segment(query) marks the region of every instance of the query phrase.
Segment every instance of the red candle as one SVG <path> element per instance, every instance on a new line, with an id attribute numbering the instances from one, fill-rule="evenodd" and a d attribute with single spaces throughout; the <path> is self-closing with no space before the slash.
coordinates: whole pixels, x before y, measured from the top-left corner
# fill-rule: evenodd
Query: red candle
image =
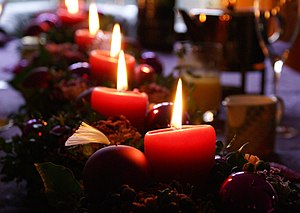
<path id="1" fill-rule="evenodd" d="M 157 130 L 147 132 L 144 138 L 144 144 L 145 154 L 150 163 L 154 177 L 158 180 L 168 182 L 173 180 L 177 180 L 191 183 L 197 185 L 201 185 L 202 182 L 206 180 L 214 164 L 215 148 L 216 134 L 214 128 L 209 125 L 185 125 L 181 126 L 181 113 L 178 115 L 175 114 L 182 110 L 182 107 L 177 107 L 178 94 L 182 92 L 178 82 L 177 93 L 173 111 L 173 115 L 171 124 L 172 128 L 168 128 Z"/>
<path id="2" fill-rule="evenodd" d="M 96 35 L 91 34 L 89 30 L 87 29 L 77 29 L 75 33 L 75 39 L 74 37 L 75 42 L 78 46 L 81 49 L 85 50 L 89 48 L 93 43 L 96 37 Z"/>
<path id="3" fill-rule="evenodd" d="M 146 116 L 148 104 L 148 97 L 146 93 L 141 93 L 136 90 L 132 91 L 127 91 L 127 81 L 126 70 L 124 54 L 122 50 L 119 57 L 120 59 L 118 64 L 121 64 L 118 68 L 118 82 L 117 84 L 118 88 L 116 89 L 104 87 L 97 87 L 93 89 L 91 96 L 91 106 L 94 110 L 107 117 L 112 116 L 124 115 L 137 129 L 142 131 L 144 127 L 144 123 Z M 122 73 L 126 76 L 119 77 Z"/>
<path id="4" fill-rule="evenodd" d="M 116 24 L 113 31 L 112 35 L 111 50 L 109 51 L 105 50 L 101 50 L 99 49 L 91 51 L 89 59 L 91 74 L 94 78 L 101 82 L 107 81 L 111 81 L 115 82 L 116 80 L 116 72 L 118 64 L 118 60 L 117 56 L 121 49 L 121 40 L 120 25 Z M 136 63 L 135 58 L 129 54 L 125 54 L 125 58 L 127 71 L 128 73 L 129 79 L 132 79 L 134 75 L 134 71 Z"/>
<path id="5" fill-rule="evenodd" d="M 75 31 L 75 37 L 74 39 L 79 48 L 85 50 L 89 48 L 93 43 L 100 28 L 98 12 L 96 4 L 93 2 L 91 2 L 89 8 L 89 29 L 79 29 Z"/>
<path id="6" fill-rule="evenodd" d="M 91 72 L 91 75 L 99 81 L 102 82 L 107 81 L 111 81 L 115 82 L 117 78 L 116 73 L 117 68 L 118 64 L 118 58 L 110 56 L 110 52 L 106 50 L 92 50 L 90 54 L 89 60 Z M 134 74 L 134 70 L 135 68 L 136 62 L 134 57 L 128 54 L 125 54 L 126 67 L 128 72 L 129 79 L 131 79 Z"/>
<path id="7" fill-rule="evenodd" d="M 57 12 L 57 14 L 63 24 L 70 25 L 79 23 L 85 21 L 87 18 L 87 14 L 81 9 L 79 8 L 83 7 L 83 3 L 81 3 L 79 4 L 78 0 L 71 0 L 69 1 L 65 0 L 65 6 L 60 6 L 60 7 Z"/>
<path id="8" fill-rule="evenodd" d="M 124 115 L 132 124 L 132 125 L 141 130 L 144 126 L 145 117 L 146 117 L 148 101 L 148 97 L 146 93 L 141 93 L 137 91 L 123 91 L 121 92 L 116 89 L 112 88 L 102 87 L 97 87 L 93 89 L 91 96 L 91 105 L 94 110 L 98 112 L 107 117 L 111 116 Z"/>

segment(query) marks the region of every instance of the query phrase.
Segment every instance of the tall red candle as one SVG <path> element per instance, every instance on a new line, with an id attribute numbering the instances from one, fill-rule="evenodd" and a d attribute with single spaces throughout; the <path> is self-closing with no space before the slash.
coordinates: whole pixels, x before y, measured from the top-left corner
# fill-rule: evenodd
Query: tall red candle
<path id="1" fill-rule="evenodd" d="M 118 58 L 110 56 L 110 51 L 104 50 L 92 50 L 90 54 L 89 60 L 91 72 L 91 75 L 95 78 L 100 82 L 110 81 L 115 82 L 117 78 L 116 69 L 117 71 L 118 62 Z M 134 71 L 136 63 L 136 61 L 134 57 L 128 54 L 125 54 L 126 67 L 128 72 L 128 77 L 130 81 L 134 75 Z"/>
<path id="2" fill-rule="evenodd" d="M 96 37 L 96 35 L 90 33 L 89 29 L 79 29 L 75 31 L 75 35 L 74 38 L 75 42 L 78 46 L 81 49 L 85 50 L 89 48 L 93 43 Z"/>
<path id="3" fill-rule="evenodd" d="M 91 107 L 96 111 L 107 117 L 110 116 L 115 116 L 124 115 L 137 129 L 142 131 L 144 127 L 144 122 L 146 117 L 148 105 L 148 97 L 146 93 L 141 93 L 137 90 L 131 91 L 127 91 L 128 84 L 127 81 L 127 75 L 125 61 L 124 53 L 122 50 L 119 55 L 118 66 L 118 76 L 117 89 L 102 87 L 98 87 L 94 88 L 91 94 Z"/>
<path id="4" fill-rule="evenodd" d="M 124 115 L 131 123 L 135 127 L 140 130 L 144 128 L 144 123 L 147 111 L 148 101 L 148 97 L 146 93 L 141 93 L 137 91 L 125 91 L 121 92 L 116 89 L 104 87 L 97 87 L 93 89 L 91 96 L 91 107 L 96 111 L 107 117 L 112 116 Z"/>
<path id="5" fill-rule="evenodd" d="M 98 12 L 96 4 L 93 2 L 91 2 L 89 6 L 89 29 L 79 29 L 75 31 L 75 34 L 74 39 L 79 48 L 83 50 L 87 50 L 93 43 L 100 28 L 100 26 Z"/>
<path id="6" fill-rule="evenodd" d="M 175 101 L 172 122 L 172 128 L 159 129 L 147 132 L 144 138 L 144 146 L 145 154 L 149 161 L 154 177 L 158 180 L 168 182 L 173 180 L 177 180 L 191 183 L 197 185 L 201 185 L 201 182 L 206 180 L 214 164 L 215 148 L 216 134 L 214 128 L 209 125 L 185 125 L 181 126 L 181 113 L 174 118 L 175 113 L 182 112 L 182 107 L 178 107 L 177 101 Z M 178 88 L 177 93 L 176 97 L 178 97 Z"/>
<path id="7" fill-rule="evenodd" d="M 116 80 L 116 72 L 118 64 L 118 54 L 121 49 L 121 35 L 120 28 L 119 24 L 115 24 L 114 29 L 112 35 L 111 47 L 110 51 L 106 50 L 102 50 L 98 49 L 91 51 L 89 58 L 90 67 L 91 71 L 91 75 L 100 82 L 111 81 L 115 82 Z M 125 54 L 126 68 L 128 73 L 129 79 L 129 80 L 133 78 L 136 62 L 134 57 L 128 54 Z"/>

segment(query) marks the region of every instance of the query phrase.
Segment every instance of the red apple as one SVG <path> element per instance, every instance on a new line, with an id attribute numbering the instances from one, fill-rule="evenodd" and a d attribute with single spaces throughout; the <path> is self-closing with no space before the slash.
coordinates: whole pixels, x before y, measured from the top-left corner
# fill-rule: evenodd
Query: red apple
<path id="1" fill-rule="evenodd" d="M 171 102 L 163 102 L 155 105 L 153 107 L 147 114 L 145 125 L 146 127 L 146 131 L 148 131 L 158 129 L 166 128 L 170 127 L 170 123 L 172 115 L 173 105 L 173 103 Z M 183 124 L 190 124 L 190 118 L 187 112 L 185 112 L 184 114 L 183 112 L 182 118 Z"/>
<path id="2" fill-rule="evenodd" d="M 49 86 L 51 79 L 52 78 L 48 68 L 46 67 L 36 67 L 26 76 L 23 82 L 23 86 L 27 88 L 46 88 Z"/>
<path id="3" fill-rule="evenodd" d="M 138 84 L 140 84 L 148 82 L 153 82 L 155 80 L 156 74 L 155 70 L 154 69 L 151 65 L 145 64 L 139 64 L 135 69 L 135 79 Z"/>
<path id="4" fill-rule="evenodd" d="M 163 71 L 163 67 L 162 63 L 159 58 L 155 53 L 150 51 L 145 51 L 147 52 L 142 53 L 141 58 L 141 63 L 146 64 L 147 64 L 153 67 L 156 73 L 161 74 Z"/>
<path id="5" fill-rule="evenodd" d="M 89 77 L 90 73 L 90 66 L 88 62 L 77 62 L 72 64 L 68 67 L 69 71 L 73 74 L 71 75 L 79 76 L 85 79 L 87 79 Z"/>
<path id="6" fill-rule="evenodd" d="M 276 192 L 270 183 L 262 176 L 258 174 L 249 172 L 238 172 L 232 174 L 225 180 L 220 189 L 220 199 L 223 206 L 225 212 L 275 212 L 275 208 L 277 201 L 278 197 Z"/>
<path id="7" fill-rule="evenodd" d="M 143 152 L 135 148 L 130 146 L 120 145 L 114 145 L 105 147 L 97 151 L 89 157 L 85 165 L 83 173 L 83 183 L 85 191 L 89 199 L 93 203 L 98 203 L 110 193 L 117 191 L 123 184 L 127 184 L 132 187 L 137 188 L 141 188 L 148 182 L 149 178 L 149 167 L 148 162 Z"/>

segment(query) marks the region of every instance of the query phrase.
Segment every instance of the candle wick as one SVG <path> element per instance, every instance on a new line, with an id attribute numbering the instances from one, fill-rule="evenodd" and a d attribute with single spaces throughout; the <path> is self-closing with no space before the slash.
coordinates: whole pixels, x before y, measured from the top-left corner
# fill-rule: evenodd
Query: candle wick
<path id="1" fill-rule="evenodd" d="M 123 93 L 127 90 L 123 88 L 116 91 Z"/>
<path id="2" fill-rule="evenodd" d="M 181 126 L 171 125 L 173 124 L 170 125 L 172 129 L 177 130 L 181 129 Z"/>

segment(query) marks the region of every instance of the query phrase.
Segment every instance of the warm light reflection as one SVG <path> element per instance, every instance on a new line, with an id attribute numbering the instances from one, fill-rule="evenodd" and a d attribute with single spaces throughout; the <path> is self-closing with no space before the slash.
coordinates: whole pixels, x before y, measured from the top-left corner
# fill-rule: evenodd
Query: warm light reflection
<path id="1" fill-rule="evenodd" d="M 276 16 L 279 10 L 279 7 L 276 7 L 271 10 L 271 14 L 274 16 Z"/>
<path id="2" fill-rule="evenodd" d="M 219 19 L 221 21 L 229 21 L 231 18 L 231 16 L 227 14 L 224 14 L 220 16 Z"/>
<path id="3" fill-rule="evenodd" d="M 203 121 L 206 122 L 212 122 L 214 119 L 214 113 L 211 111 L 207 111 L 203 113 Z"/>
<path id="4" fill-rule="evenodd" d="M 143 66 L 141 69 L 142 72 L 145 73 L 150 73 L 151 71 L 149 67 Z"/>
<path id="5" fill-rule="evenodd" d="M 283 6 L 286 2 L 286 0 L 281 0 L 280 2 L 280 6 Z"/>
<path id="6" fill-rule="evenodd" d="M 91 35 L 96 35 L 99 29 L 100 29 L 100 25 L 99 20 L 98 12 L 97 8 L 96 3 L 92 2 L 91 4 L 90 2 L 89 9 L 89 31 Z"/>
<path id="7" fill-rule="evenodd" d="M 282 70 L 283 62 L 282 60 L 279 60 L 275 62 L 274 65 L 274 71 L 278 74 L 280 74 Z"/>
<path id="8" fill-rule="evenodd" d="M 182 99 L 182 82 L 180 78 L 178 81 L 177 87 L 176 94 L 173 107 L 173 111 L 171 121 L 171 127 L 176 127 L 174 128 L 180 129 L 182 126 L 182 102 L 183 104 Z"/>
<path id="9" fill-rule="evenodd" d="M 270 11 L 265 11 L 264 13 L 264 17 L 267 19 L 271 18 L 270 17 Z"/>
<path id="10" fill-rule="evenodd" d="M 228 0 L 228 3 L 234 5 L 236 4 L 236 0 Z"/>
<path id="11" fill-rule="evenodd" d="M 120 91 L 126 91 L 128 89 L 127 74 L 126 64 L 124 52 L 125 51 L 121 50 L 119 56 L 118 62 L 117 77 L 117 90 Z"/>
<path id="12" fill-rule="evenodd" d="M 203 13 L 199 15 L 199 20 L 202 24 L 203 23 L 206 21 L 206 14 L 203 14 Z"/>
<path id="13" fill-rule="evenodd" d="M 68 12 L 68 13 L 73 14 L 75 14 L 79 12 L 79 4 L 78 0 L 65 0 L 65 4 L 67 8 Z"/>
<path id="14" fill-rule="evenodd" d="M 112 36 L 111 46 L 110 55 L 112 57 L 117 57 L 121 49 L 121 33 L 120 26 L 119 24 L 115 24 L 113 29 Z"/>

